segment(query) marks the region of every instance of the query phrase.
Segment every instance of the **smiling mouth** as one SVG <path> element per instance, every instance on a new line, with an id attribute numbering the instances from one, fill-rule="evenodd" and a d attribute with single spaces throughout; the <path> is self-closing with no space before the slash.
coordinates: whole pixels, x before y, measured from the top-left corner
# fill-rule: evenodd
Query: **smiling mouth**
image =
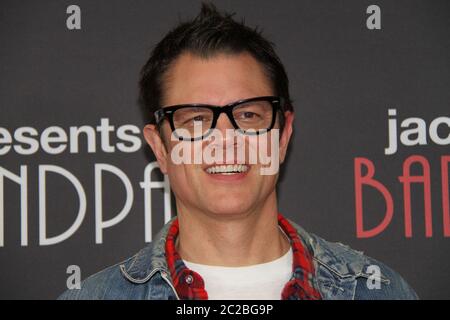
<path id="1" fill-rule="evenodd" d="M 208 167 L 205 171 L 209 174 L 233 175 L 236 174 L 244 173 L 248 171 L 250 167 L 248 165 L 242 164 L 236 164 L 232 165 L 231 164 L 227 165 L 216 165 Z"/>

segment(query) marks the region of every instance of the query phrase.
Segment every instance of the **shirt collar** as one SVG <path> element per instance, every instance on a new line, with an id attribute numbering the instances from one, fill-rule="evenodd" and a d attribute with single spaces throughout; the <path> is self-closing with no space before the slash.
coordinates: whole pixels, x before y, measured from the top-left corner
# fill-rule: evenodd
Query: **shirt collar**
<path id="1" fill-rule="evenodd" d="M 284 232 L 289 238 L 293 253 L 292 277 L 285 285 L 281 295 L 281 299 L 286 300 L 314 300 L 321 299 L 321 297 L 314 278 L 315 272 L 311 251 L 308 246 L 299 235 L 294 227 L 280 214 L 278 214 L 278 224 Z M 171 223 L 169 227 L 165 244 L 165 251 L 167 264 L 173 283 L 178 295 L 181 299 L 196 300 L 204 300 L 208 299 L 208 295 L 205 289 L 204 281 L 200 275 L 194 271 L 187 268 L 176 249 L 175 242 L 179 232 L 179 225 L 178 220 L 176 217 Z"/>

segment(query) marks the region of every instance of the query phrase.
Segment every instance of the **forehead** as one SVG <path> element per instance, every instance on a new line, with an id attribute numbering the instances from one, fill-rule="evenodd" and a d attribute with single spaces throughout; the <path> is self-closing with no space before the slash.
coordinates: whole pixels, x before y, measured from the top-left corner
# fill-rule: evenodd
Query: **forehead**
<path id="1" fill-rule="evenodd" d="M 173 62 L 166 74 L 164 80 L 163 97 L 162 101 L 164 106 L 188 103 L 204 103 L 218 105 L 223 105 L 241 99 L 258 96 L 273 95 L 274 93 L 269 79 L 265 73 L 262 65 L 252 56 L 248 53 L 232 54 L 219 54 L 206 58 L 200 57 L 190 53 L 184 53 Z"/>

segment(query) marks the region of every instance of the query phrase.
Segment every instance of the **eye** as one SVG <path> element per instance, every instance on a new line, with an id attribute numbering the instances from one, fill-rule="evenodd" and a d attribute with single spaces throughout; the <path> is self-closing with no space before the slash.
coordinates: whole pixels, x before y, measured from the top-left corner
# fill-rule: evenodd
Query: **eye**
<path id="1" fill-rule="evenodd" d="M 259 114 L 254 112 L 248 111 L 243 111 L 238 114 L 237 115 L 237 119 L 242 121 L 246 121 L 246 120 L 250 121 L 253 120 L 257 120 L 260 116 Z"/>
<path id="2" fill-rule="evenodd" d="M 183 122 L 185 126 L 186 125 L 190 125 L 190 126 L 194 125 L 198 125 L 208 123 L 211 121 L 211 116 L 210 116 L 206 114 L 198 114 L 196 115 L 192 115 Z"/>
<path id="3" fill-rule="evenodd" d="M 196 116 L 191 119 L 192 121 L 197 122 L 204 121 L 204 116 L 200 115 L 198 115 Z"/>
<path id="4" fill-rule="evenodd" d="M 256 113 L 251 112 L 247 111 L 248 112 L 244 112 L 242 116 L 242 117 L 246 119 L 250 119 L 256 117 Z"/>

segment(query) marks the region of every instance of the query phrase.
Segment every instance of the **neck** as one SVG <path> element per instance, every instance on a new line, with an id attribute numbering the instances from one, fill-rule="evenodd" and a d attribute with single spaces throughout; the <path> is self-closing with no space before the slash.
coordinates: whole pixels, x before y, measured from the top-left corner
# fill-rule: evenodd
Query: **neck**
<path id="1" fill-rule="evenodd" d="M 268 262 L 277 259 L 286 253 L 290 247 L 289 241 L 278 226 L 276 195 L 274 191 L 262 208 L 237 215 L 210 215 L 180 206 L 178 215 L 179 223 L 179 233 L 176 246 L 181 257 L 186 260 L 195 263 L 210 265 L 232 267 L 246 266 Z"/>

